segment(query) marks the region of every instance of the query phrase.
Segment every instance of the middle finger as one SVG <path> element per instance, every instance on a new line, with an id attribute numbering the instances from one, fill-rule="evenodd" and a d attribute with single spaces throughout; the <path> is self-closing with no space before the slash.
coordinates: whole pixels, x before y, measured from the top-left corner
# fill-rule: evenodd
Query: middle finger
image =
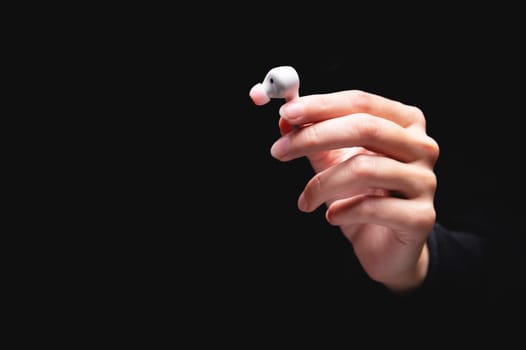
<path id="1" fill-rule="evenodd" d="M 423 157 L 426 151 L 432 150 L 435 146 L 431 139 L 424 134 L 414 132 L 386 119 L 362 113 L 327 120 L 298 129 L 284 135 L 274 143 L 271 149 L 271 154 L 278 160 L 287 161 L 308 155 L 312 153 L 340 148 L 360 146 L 374 152 L 383 154 L 403 162 L 411 162 Z"/>

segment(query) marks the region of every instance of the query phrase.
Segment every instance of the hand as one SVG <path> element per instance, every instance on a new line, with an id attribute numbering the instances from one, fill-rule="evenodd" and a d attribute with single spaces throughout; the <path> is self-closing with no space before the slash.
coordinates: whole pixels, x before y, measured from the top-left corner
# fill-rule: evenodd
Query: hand
<path id="1" fill-rule="evenodd" d="M 425 116 L 419 108 L 363 91 L 351 90 L 332 93 L 298 97 L 286 102 L 280 109 L 279 127 L 282 137 L 271 147 L 271 153 L 277 160 L 290 161 L 304 156 L 308 158 L 315 172 L 299 197 L 298 208 L 305 212 L 312 212 L 325 203 L 327 207 L 326 218 L 330 224 L 339 226 L 344 234 L 351 242 L 356 255 L 368 275 L 392 290 L 402 292 L 419 286 L 426 276 L 428 263 L 427 237 L 431 230 L 436 218 L 434 199 L 437 183 L 434 167 L 439 155 L 439 148 L 435 140 L 427 135 Z"/>

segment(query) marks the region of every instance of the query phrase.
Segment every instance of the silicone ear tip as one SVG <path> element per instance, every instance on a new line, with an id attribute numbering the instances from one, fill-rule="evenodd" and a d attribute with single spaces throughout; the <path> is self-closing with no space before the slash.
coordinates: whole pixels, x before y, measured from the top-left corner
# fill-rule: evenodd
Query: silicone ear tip
<path id="1" fill-rule="evenodd" d="M 263 105 L 269 102 L 270 100 L 264 89 L 262 83 L 258 83 L 252 87 L 249 93 L 249 95 L 253 102 L 257 105 Z"/>

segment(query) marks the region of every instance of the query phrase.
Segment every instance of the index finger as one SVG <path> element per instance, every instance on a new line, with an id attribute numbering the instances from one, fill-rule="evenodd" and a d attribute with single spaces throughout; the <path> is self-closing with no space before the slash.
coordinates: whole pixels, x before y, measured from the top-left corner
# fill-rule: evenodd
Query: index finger
<path id="1" fill-rule="evenodd" d="M 400 102 L 381 96 L 359 90 L 346 90 L 337 92 L 322 94 L 305 95 L 288 102 L 281 106 L 279 113 L 282 119 L 293 125 L 300 125 L 308 123 L 312 123 L 357 113 L 365 113 L 389 120 L 405 128 L 416 124 L 422 126 L 424 125 L 423 113 L 416 107 L 404 104 Z"/>

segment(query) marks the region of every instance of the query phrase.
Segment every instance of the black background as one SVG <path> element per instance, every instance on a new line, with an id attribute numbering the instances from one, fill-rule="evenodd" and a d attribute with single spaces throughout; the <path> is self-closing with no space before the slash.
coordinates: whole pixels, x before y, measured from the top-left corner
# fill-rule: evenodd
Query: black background
<path id="1" fill-rule="evenodd" d="M 313 173 L 304 158 L 284 164 L 270 157 L 270 147 L 278 137 L 278 110 L 283 101 L 275 100 L 264 106 L 254 106 L 248 94 L 251 87 L 262 80 L 269 69 L 279 65 L 291 65 L 300 73 L 300 95 L 352 89 L 361 89 L 420 107 L 426 115 L 429 133 L 440 145 L 441 153 L 436 168 L 439 183 L 435 201 L 439 221 L 449 228 L 473 231 L 493 238 L 502 263 L 492 267 L 495 271 L 494 289 L 523 280 L 522 260 L 522 179 L 523 55 L 518 44 L 518 22 L 510 20 L 498 26 L 486 18 L 452 12 L 431 22 L 432 13 L 401 19 L 380 20 L 374 11 L 345 13 L 329 18 L 334 9 L 313 18 L 295 16 L 295 24 L 283 25 L 283 18 L 274 12 L 243 9 L 242 15 L 195 21 L 190 26 L 157 13 L 160 19 L 119 38 L 119 49 L 124 49 L 110 67 L 117 71 L 111 76 L 126 93 L 119 93 L 118 104 L 126 109 L 111 128 L 119 131 L 118 152 L 108 163 L 118 159 L 119 174 L 116 178 L 120 207 L 114 211 L 118 239 L 108 238 L 110 256 L 120 246 L 116 259 L 119 280 L 135 291 L 130 294 L 140 311 L 178 318 L 197 328 L 232 327 L 261 336 L 265 331 L 257 327 L 268 322 L 285 327 L 320 310 L 349 318 L 349 310 L 366 309 L 373 314 L 392 301 L 366 276 L 352 254 L 352 248 L 336 228 L 325 223 L 323 207 L 309 215 L 298 211 L 296 200 Z M 519 289 L 512 295 L 521 298 Z"/>
<path id="2" fill-rule="evenodd" d="M 310 215 L 299 212 L 295 204 L 301 191 L 313 173 L 304 158 L 283 164 L 270 156 L 270 146 L 280 136 L 277 126 L 280 101 L 274 101 L 264 106 L 254 106 L 248 96 L 249 87 L 262 80 L 269 68 L 280 65 L 294 65 L 301 77 L 300 94 L 320 93 L 357 88 L 421 107 L 428 121 L 428 132 L 440 145 L 441 153 L 436 169 L 439 184 L 436 196 L 437 220 L 449 228 L 472 231 L 482 235 L 490 235 L 499 249 L 499 265 L 492 266 L 495 276 L 491 288 L 498 290 L 502 286 L 515 285 L 523 274 L 520 249 L 520 210 L 521 186 L 519 144 L 521 132 L 516 114 L 520 112 L 520 92 L 511 88 L 519 79 L 515 49 L 485 35 L 476 36 L 457 34 L 454 38 L 428 37 L 424 40 L 378 37 L 373 50 L 352 39 L 348 46 L 305 41 L 311 51 L 293 47 L 286 51 L 280 46 L 267 53 L 265 44 L 245 43 L 226 57 L 211 55 L 205 71 L 210 74 L 197 104 L 192 106 L 196 126 L 188 135 L 192 141 L 191 165 L 182 170 L 192 178 L 196 193 L 189 207 L 193 221 L 183 214 L 180 224 L 189 223 L 182 231 L 199 238 L 200 252 L 198 263 L 204 272 L 205 289 L 201 291 L 205 300 L 213 289 L 212 304 L 220 309 L 236 310 L 250 319 L 256 315 L 270 315 L 272 319 L 294 319 L 319 309 L 340 311 L 350 301 L 351 305 L 377 308 L 387 299 L 364 274 L 352 255 L 351 248 L 335 228 L 325 223 L 323 207 Z M 498 61 L 491 57 L 499 51 Z M 503 296 L 496 294 L 497 304 Z"/>

